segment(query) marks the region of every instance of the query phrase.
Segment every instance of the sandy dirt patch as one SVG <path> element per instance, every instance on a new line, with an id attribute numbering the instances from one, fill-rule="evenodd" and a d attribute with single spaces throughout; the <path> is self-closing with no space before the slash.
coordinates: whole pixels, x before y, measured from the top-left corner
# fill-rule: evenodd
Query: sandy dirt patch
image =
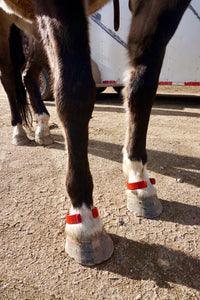
<path id="1" fill-rule="evenodd" d="M 106 229 L 112 236 L 115 248 L 112 258 L 101 265 L 90 268 L 79 265 L 65 254 L 64 249 L 65 235 L 64 231 L 65 223 L 64 217 L 70 206 L 64 187 L 66 168 L 66 155 L 61 126 L 55 111 L 54 102 L 45 102 L 51 114 L 51 131 L 56 143 L 47 147 L 39 147 L 33 142 L 28 146 L 18 147 L 11 145 L 12 133 L 9 109 L 5 94 L 0 88 L 0 202 L 0 260 L 0 299 L 123 299 L 161 299 L 200 300 L 200 130 L 200 99 L 189 96 L 185 98 L 159 97 L 154 104 L 149 127 L 147 144 L 149 160 L 148 167 L 150 176 L 156 178 L 158 195 L 162 202 L 164 209 L 162 215 L 153 220 L 137 218 L 126 209 L 125 180 L 122 171 L 122 157 L 121 153 L 124 140 L 125 127 L 123 106 L 117 94 L 103 94 L 98 97 L 90 126 L 89 158 L 95 186 L 94 191 L 95 204 L 98 208 Z M 198 89 L 192 94 L 199 95 Z"/>

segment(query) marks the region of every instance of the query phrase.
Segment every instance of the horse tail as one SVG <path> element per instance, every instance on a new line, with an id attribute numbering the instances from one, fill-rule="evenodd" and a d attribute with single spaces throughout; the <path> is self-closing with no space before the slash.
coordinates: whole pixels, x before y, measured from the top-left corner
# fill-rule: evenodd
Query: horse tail
<path id="1" fill-rule="evenodd" d="M 13 24 L 10 29 L 9 43 L 10 49 L 10 55 L 14 73 L 16 89 L 16 101 L 17 105 L 23 124 L 29 127 L 31 125 L 32 121 L 31 112 L 28 104 L 26 92 L 24 85 L 22 81 L 22 69 L 25 63 L 25 58 L 23 50 L 22 39 L 20 29 Z"/>

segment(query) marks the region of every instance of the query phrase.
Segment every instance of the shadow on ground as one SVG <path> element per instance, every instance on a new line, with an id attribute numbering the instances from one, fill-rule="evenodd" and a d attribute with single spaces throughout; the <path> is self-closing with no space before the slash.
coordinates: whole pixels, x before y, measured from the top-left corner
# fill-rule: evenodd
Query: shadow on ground
<path id="1" fill-rule="evenodd" d="M 158 286 L 170 289 L 170 283 L 174 283 L 189 287 L 200 291 L 200 275 L 199 271 L 200 267 L 200 260 L 195 257 L 189 256 L 180 251 L 173 250 L 164 246 L 139 242 L 115 235 L 111 235 L 115 246 L 114 254 L 110 260 L 96 267 L 97 269 L 112 272 L 117 275 L 116 276 L 115 280 L 118 280 L 117 276 L 125 277 L 136 280 L 154 280 Z"/>
<path id="2" fill-rule="evenodd" d="M 184 179 L 184 182 L 200 187 L 199 175 L 200 163 L 200 158 L 179 155 L 162 151 L 148 150 L 149 163 L 148 164 L 148 169 L 163 175 L 171 176 L 175 178 L 180 177 Z M 94 140 L 90 140 L 89 145 L 89 153 L 106 159 L 122 163 L 122 145 Z M 161 168 L 164 161 L 165 167 Z M 193 171 L 189 171 L 192 167 Z"/>

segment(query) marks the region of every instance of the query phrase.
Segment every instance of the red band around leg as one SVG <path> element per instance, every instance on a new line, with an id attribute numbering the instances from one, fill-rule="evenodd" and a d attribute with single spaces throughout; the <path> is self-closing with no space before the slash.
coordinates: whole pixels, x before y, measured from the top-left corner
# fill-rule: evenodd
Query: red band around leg
<path id="1" fill-rule="evenodd" d="M 147 184 L 145 180 L 143 181 L 141 181 L 133 183 L 127 183 L 127 189 L 132 190 L 144 188 L 148 187 L 147 186 Z"/>
<path id="2" fill-rule="evenodd" d="M 79 214 L 70 215 L 69 212 L 66 216 L 66 223 L 69 224 L 77 224 L 82 222 L 81 215 Z"/>
<path id="3" fill-rule="evenodd" d="M 97 207 L 96 207 L 92 209 L 92 213 L 94 218 L 97 218 L 99 215 Z"/>
<path id="4" fill-rule="evenodd" d="M 133 183 L 127 183 L 127 189 L 130 190 L 140 189 L 145 188 L 147 187 L 147 183 L 146 180 L 142 180 L 144 181 L 141 181 Z M 149 179 L 152 185 L 154 185 L 156 182 L 157 181 L 153 178 L 151 178 Z"/>
<path id="5" fill-rule="evenodd" d="M 82 219 L 80 214 L 78 214 L 70 215 L 69 212 L 66 216 L 66 223 L 69 224 L 77 224 L 82 222 Z M 99 215 L 98 210 L 96 207 L 92 209 L 92 214 L 94 218 L 97 218 Z"/>

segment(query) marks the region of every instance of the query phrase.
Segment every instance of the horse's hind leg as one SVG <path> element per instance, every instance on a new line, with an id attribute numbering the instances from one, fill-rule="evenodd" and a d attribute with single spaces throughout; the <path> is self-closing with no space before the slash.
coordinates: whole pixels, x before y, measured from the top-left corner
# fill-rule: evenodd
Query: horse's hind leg
<path id="1" fill-rule="evenodd" d="M 20 70 L 21 66 L 15 66 L 15 71 L 14 69 L 12 61 L 11 62 L 10 51 L 11 51 L 9 43 L 10 27 L 11 23 L 4 12 L 0 9 L 0 33 L 1 31 L 0 38 L 0 73 L 1 81 L 7 95 L 9 102 L 11 113 L 11 123 L 13 127 L 13 138 L 12 143 L 16 145 L 22 145 L 26 144 L 30 142 L 26 135 L 26 133 L 22 126 L 22 115 L 25 114 L 24 107 L 26 104 L 26 95 L 24 87 L 22 82 Z M 19 108 L 19 102 L 22 103 L 22 109 L 21 114 Z M 19 49 L 14 49 L 17 51 Z"/>
<path id="2" fill-rule="evenodd" d="M 48 122 L 50 117 L 49 113 L 46 108 L 41 97 L 39 86 L 38 81 L 39 83 L 39 77 L 40 73 L 47 63 L 47 59 L 42 46 L 38 42 L 33 40 L 30 37 L 29 47 L 26 66 L 23 73 L 23 77 L 24 83 L 28 92 L 31 104 L 36 117 L 37 123 L 37 128 L 35 134 L 35 141 L 40 145 L 48 145 L 53 143 L 53 139 L 50 133 Z"/>
<path id="3" fill-rule="evenodd" d="M 95 97 L 95 85 L 93 80 L 91 71 L 86 18 L 82 0 L 74 1 L 63 1 L 61 5 L 57 5 L 50 1 L 43 7 L 36 7 L 38 15 L 37 19 L 43 40 L 45 41 L 46 48 L 54 78 L 54 92 L 58 113 L 63 125 L 66 137 L 68 153 L 68 168 L 66 182 L 66 187 L 72 203 L 70 214 L 66 216 L 66 229 L 67 237 L 65 249 L 68 254 L 76 259 L 79 263 L 87 265 L 93 265 L 106 260 L 110 257 L 113 251 L 113 244 L 111 239 L 103 228 L 102 222 L 96 208 L 93 207 L 93 186 L 92 177 L 90 172 L 87 152 L 88 144 L 88 125 L 93 109 Z M 41 12 L 45 10 L 45 14 L 43 17 Z M 47 8 L 50 8 L 49 15 Z"/>
<path id="4" fill-rule="evenodd" d="M 141 2 L 132 1 L 133 18 L 130 31 L 128 43 L 128 49 L 131 67 L 129 73 L 126 87 L 124 93 L 125 104 L 127 108 L 128 122 L 128 126 L 123 156 L 123 169 L 128 179 L 127 188 L 128 208 L 140 216 L 152 218 L 158 216 L 162 211 L 162 206 L 156 195 L 156 191 L 153 185 L 156 181 L 153 179 L 149 179 L 146 170 L 147 157 L 146 148 L 146 137 L 149 119 L 152 106 L 155 96 L 166 45 L 172 36 L 176 29 L 183 13 L 189 3 L 189 0 L 174 1 L 170 8 L 168 1 L 162 1 L 162 5 L 159 6 L 155 1 L 145 1 Z"/>

